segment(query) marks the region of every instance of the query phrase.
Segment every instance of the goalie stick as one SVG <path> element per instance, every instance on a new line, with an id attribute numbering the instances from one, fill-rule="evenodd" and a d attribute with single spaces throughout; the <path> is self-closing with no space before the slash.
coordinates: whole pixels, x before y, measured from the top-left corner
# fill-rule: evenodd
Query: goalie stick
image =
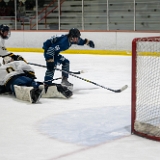
<path id="1" fill-rule="evenodd" d="M 28 64 L 41 67 L 46 68 L 46 66 L 44 65 L 33 63 L 28 62 Z M 76 71 L 78 72 L 69 71 L 69 73 L 78 74 L 80 74 L 84 71 Z M 55 68 L 55 70 L 56 70 L 56 69 Z"/>
<path id="2" fill-rule="evenodd" d="M 119 93 L 123 91 L 128 88 L 128 85 L 124 85 L 122 88 L 118 89 L 112 89 L 101 85 L 89 80 L 78 76 L 70 72 L 68 72 L 58 68 L 56 68 L 54 69 L 68 74 L 72 76 L 87 82 L 91 83 L 104 89 L 106 89 L 113 92 L 118 93 Z M 27 63 L 31 65 L 40 66 L 38 64 L 32 63 Z M 54 80 L 53 78 L 52 80 Z"/>

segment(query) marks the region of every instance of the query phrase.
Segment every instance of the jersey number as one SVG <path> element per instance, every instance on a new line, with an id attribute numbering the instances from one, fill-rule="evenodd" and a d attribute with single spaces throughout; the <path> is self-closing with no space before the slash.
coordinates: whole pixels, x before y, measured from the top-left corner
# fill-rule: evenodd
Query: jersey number
<path id="1" fill-rule="evenodd" d="M 7 67 L 6 69 L 7 73 L 9 73 L 13 71 L 16 71 L 11 67 Z"/>
<path id="2" fill-rule="evenodd" d="M 59 45 L 56 45 L 55 48 L 56 52 L 58 50 L 60 50 L 60 49 Z"/>

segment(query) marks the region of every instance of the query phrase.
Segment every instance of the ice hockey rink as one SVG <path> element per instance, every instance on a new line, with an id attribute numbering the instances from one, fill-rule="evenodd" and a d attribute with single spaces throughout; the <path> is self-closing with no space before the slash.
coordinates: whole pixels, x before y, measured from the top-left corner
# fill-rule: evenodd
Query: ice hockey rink
<path id="1" fill-rule="evenodd" d="M 131 56 L 114 56 L 78 54 L 64 54 L 64 56 L 70 60 L 71 65 L 70 70 L 73 71 L 83 71 L 83 73 L 77 76 L 84 78 L 106 87 L 114 89 L 118 89 L 125 85 L 129 85 L 127 89 L 121 93 L 115 93 L 95 85 L 72 76 L 70 76 L 69 81 L 74 84 L 73 95 L 70 99 L 46 98 L 41 98 L 39 103 L 35 104 L 32 104 L 18 100 L 12 96 L 8 95 L 0 95 L 0 160 L 159 160 L 160 154 L 160 142 L 150 140 L 130 134 L 131 126 Z M 20 54 L 29 62 L 45 65 L 45 62 L 42 53 L 22 53 L 18 52 L 14 54 Z M 32 66 L 36 73 L 38 81 L 43 81 L 44 74 L 46 69 L 41 67 Z M 61 77 L 61 73 L 56 70 L 54 78 Z M 58 79 L 55 83 L 61 83 Z"/>

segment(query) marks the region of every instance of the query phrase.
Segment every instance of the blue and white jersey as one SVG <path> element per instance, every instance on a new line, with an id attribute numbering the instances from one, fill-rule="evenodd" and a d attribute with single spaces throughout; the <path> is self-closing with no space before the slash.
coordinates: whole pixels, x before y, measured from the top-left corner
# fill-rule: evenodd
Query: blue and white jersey
<path id="1" fill-rule="evenodd" d="M 30 71 L 34 72 L 34 70 L 31 66 L 27 64 L 23 61 L 15 61 L 11 62 L 7 64 L 0 66 L 0 85 L 5 85 L 7 81 L 11 79 L 14 76 L 19 75 L 24 73 L 25 74 L 24 70 L 25 71 Z"/>
<path id="2" fill-rule="evenodd" d="M 46 60 L 53 58 L 56 59 L 56 58 L 59 54 L 61 52 L 66 50 L 70 48 L 72 44 L 83 45 L 84 45 L 86 41 L 81 38 L 80 37 L 78 43 L 73 43 L 69 41 L 68 36 L 69 35 L 61 35 L 59 36 L 54 36 L 49 39 L 43 43 L 43 47 L 42 47 L 44 50 L 44 56 Z"/>

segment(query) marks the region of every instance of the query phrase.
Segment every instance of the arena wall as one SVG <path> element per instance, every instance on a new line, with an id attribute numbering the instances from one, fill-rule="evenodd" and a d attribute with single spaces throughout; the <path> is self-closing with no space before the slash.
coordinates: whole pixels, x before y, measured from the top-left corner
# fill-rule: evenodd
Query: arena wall
<path id="1" fill-rule="evenodd" d="M 117 31 L 113 32 L 101 31 L 97 32 L 91 31 L 84 32 L 86 31 L 81 31 L 81 36 L 82 38 L 86 38 L 94 41 L 95 45 L 94 49 L 91 48 L 86 45 L 84 47 L 82 46 L 72 45 L 72 46 L 69 50 L 62 52 L 64 53 L 79 54 L 95 54 L 114 55 L 131 55 L 132 41 L 134 38 L 139 37 L 143 37 L 160 36 L 160 32 L 133 32 Z M 6 46 L 8 50 L 14 52 L 14 51 L 19 52 L 43 52 L 42 46 L 44 41 L 52 36 L 56 35 L 67 34 L 67 31 L 17 31 L 13 31 L 11 32 L 11 36 L 6 42 Z"/>

